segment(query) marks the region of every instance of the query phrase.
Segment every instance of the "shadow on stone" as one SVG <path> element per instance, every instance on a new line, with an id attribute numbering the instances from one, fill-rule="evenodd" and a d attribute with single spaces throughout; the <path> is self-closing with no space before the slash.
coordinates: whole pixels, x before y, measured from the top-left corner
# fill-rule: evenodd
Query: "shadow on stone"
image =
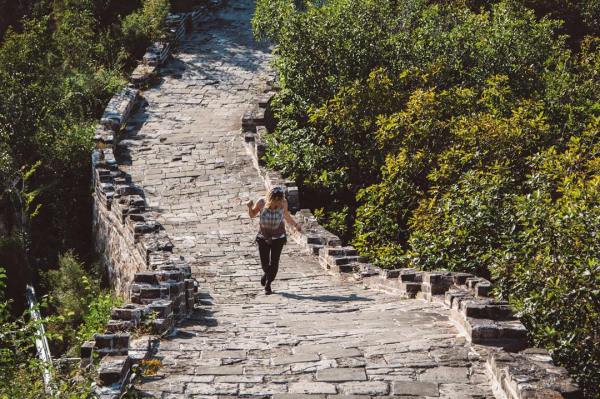
<path id="1" fill-rule="evenodd" d="M 119 165 L 128 166 L 132 166 L 132 153 L 139 147 L 149 144 L 146 143 L 154 138 L 139 134 L 141 129 L 147 121 L 150 115 L 147 111 L 148 102 L 141 95 L 135 107 L 124 128 L 118 134 L 116 146 L 116 157 Z"/>
<path id="2" fill-rule="evenodd" d="M 249 36 L 245 33 L 251 29 L 251 19 L 254 9 L 254 4 L 250 2 L 242 7 L 227 7 L 212 14 L 211 18 L 195 29 L 194 34 L 180 44 L 179 51 L 183 53 L 193 54 L 192 61 L 186 64 L 187 70 L 184 75 L 193 76 L 198 79 L 216 83 L 229 81 L 235 77 L 229 72 L 231 68 L 254 72 L 260 69 L 264 57 L 270 53 L 270 43 L 262 42 L 256 42 L 253 37 Z M 222 67 L 217 69 L 206 68 L 205 66 L 216 64 L 220 63 Z M 234 12 L 240 9 L 248 9 L 247 13 Z"/>
<path id="3" fill-rule="evenodd" d="M 373 301 L 373 299 L 359 296 L 355 294 L 351 294 L 347 296 L 327 295 L 305 295 L 295 294 L 283 292 L 274 292 L 274 294 L 277 294 L 287 298 L 299 300 L 309 300 L 321 302 L 344 302 L 367 301 Z"/>
<path id="4" fill-rule="evenodd" d="M 205 291 L 200 291 L 197 295 L 198 303 L 199 305 L 189 317 L 179 325 L 182 327 L 191 326 L 200 324 L 201 325 L 209 327 L 214 327 L 219 325 L 218 321 L 214 316 L 214 311 L 213 313 L 212 308 L 214 301 L 212 297 L 209 292 Z"/>

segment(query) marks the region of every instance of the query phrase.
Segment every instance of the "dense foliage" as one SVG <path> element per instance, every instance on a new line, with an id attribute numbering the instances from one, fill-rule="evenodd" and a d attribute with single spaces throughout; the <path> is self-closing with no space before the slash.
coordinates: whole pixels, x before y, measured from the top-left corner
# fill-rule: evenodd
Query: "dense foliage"
<path id="1" fill-rule="evenodd" d="M 11 297 L 22 297 L 24 281 L 36 281 L 40 272 L 57 265 L 58 255 L 72 249 L 87 262 L 91 256 L 91 236 L 90 160 L 92 130 L 109 98 L 124 85 L 127 71 L 141 55 L 146 45 L 163 34 L 162 22 L 169 11 L 169 0 L 146 0 L 142 3 L 105 0 L 42 0 L 27 3 L 28 17 L 8 28 L 0 45 L 0 182 L 0 253 L 10 281 Z"/>
<path id="2" fill-rule="evenodd" d="M 91 238 L 91 164 L 92 132 L 109 98 L 124 86 L 127 75 L 148 44 L 164 35 L 164 21 L 170 6 L 169 0 L 120 1 L 116 0 L 0 0 L 0 173 L 0 262 L 9 283 L 0 287 L 0 352 L 0 397 L 21 398 L 46 397 L 41 382 L 40 365 L 36 358 L 32 339 L 35 326 L 24 309 L 25 283 L 35 284 L 41 294 L 49 294 L 43 311 L 54 357 L 78 354 L 78 346 L 105 326 L 112 306 L 120 302 L 100 287 L 101 276 L 93 270 Z M 87 389 L 77 389 L 78 379 L 56 374 L 56 397 L 88 397 Z"/>
<path id="3" fill-rule="evenodd" d="M 590 397 L 600 397 L 600 186 L 600 43 L 597 24 L 598 2 L 529 1 L 435 2 L 420 0 L 338 0 L 322 1 L 260 0 L 253 22 L 257 36 L 275 41 L 281 89 L 272 103 L 278 125 L 269 138 L 267 162 L 297 180 L 303 188 L 303 203 L 315 209 L 321 220 L 382 267 L 412 266 L 427 269 L 441 268 L 473 272 L 493 279 L 499 288 L 497 294 L 511 301 L 521 311 L 534 344 L 544 346 L 577 377 Z M 551 17 L 567 19 L 567 25 Z"/>
<path id="4" fill-rule="evenodd" d="M 52 353 L 66 353 L 70 356 L 75 357 L 79 356 L 79 348 L 86 340 L 90 340 L 94 333 L 101 333 L 109 320 L 113 307 L 121 305 L 123 301 L 106 290 L 101 289 L 99 271 L 92 271 L 86 270 L 73 253 L 69 252 L 59 257 L 59 268 L 48 272 L 48 281 L 50 305 L 55 311 L 51 313 L 57 314 L 47 328 L 50 332 L 54 332 L 59 335 L 57 339 L 51 341 Z"/>
<path id="5" fill-rule="evenodd" d="M 58 320 L 57 316 L 46 317 L 38 321 L 33 320 L 29 311 L 16 318 L 11 315 L 10 309 L 11 301 L 4 296 L 6 274 L 0 267 L 0 399 L 24 398 L 39 399 L 51 397 L 70 399 L 90 399 L 94 397 L 92 393 L 92 375 L 65 367 L 61 370 L 46 365 L 34 356 L 36 350 L 35 340 L 39 324 L 49 325 Z M 42 375 L 46 370 L 51 377 L 49 391 L 45 385 Z M 47 336 L 51 339 L 61 339 L 60 332 L 47 331 Z"/>

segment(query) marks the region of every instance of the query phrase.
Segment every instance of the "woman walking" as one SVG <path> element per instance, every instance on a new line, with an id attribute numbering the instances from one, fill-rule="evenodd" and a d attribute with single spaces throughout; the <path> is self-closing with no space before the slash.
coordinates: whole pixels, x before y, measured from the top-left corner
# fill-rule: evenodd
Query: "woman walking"
<path id="1" fill-rule="evenodd" d="M 259 231 L 256 237 L 256 241 L 258 245 L 262 269 L 264 273 L 261 279 L 261 285 L 265 287 L 265 294 L 269 295 L 272 293 L 271 284 L 275 278 L 278 270 L 280 257 L 283 247 L 287 240 L 284 220 L 301 232 L 300 227 L 289 214 L 287 201 L 284 196 L 284 187 L 276 186 L 267 193 L 266 198 L 262 198 L 255 203 L 251 200 L 247 202 L 249 216 L 252 218 L 259 214 Z"/>

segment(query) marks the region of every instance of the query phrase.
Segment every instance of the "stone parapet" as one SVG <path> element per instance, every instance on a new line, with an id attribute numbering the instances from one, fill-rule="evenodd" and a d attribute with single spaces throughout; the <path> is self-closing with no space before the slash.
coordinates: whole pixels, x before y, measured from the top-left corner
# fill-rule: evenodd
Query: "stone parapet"
<path id="1" fill-rule="evenodd" d="M 152 82 L 155 78 L 157 74 L 157 65 L 148 65 L 142 63 L 137 66 L 132 73 L 130 80 L 133 86 L 137 88 L 140 88 Z"/>
<path id="2" fill-rule="evenodd" d="M 116 152 L 120 133 L 138 102 L 139 88 L 151 82 L 160 66 L 166 61 L 174 44 L 199 21 L 204 9 L 199 9 L 191 13 L 170 15 L 166 21 L 169 41 L 156 43 L 149 47 L 142 62 L 131 75 L 130 84 L 110 100 L 94 134 L 95 147 L 92 154 L 92 161 L 94 220 L 93 229 L 95 248 L 107 272 L 113 289 L 131 302 L 112 310 L 111 318 L 103 334 L 96 334 L 93 340 L 84 343 L 81 348 L 81 367 L 88 367 L 93 361 L 95 352 L 100 359 L 96 391 L 97 396 L 104 399 L 119 398 L 128 382 L 132 365 L 149 355 L 150 347 L 130 353 L 130 338 L 132 333 L 140 334 L 163 335 L 171 332 L 176 323 L 190 315 L 197 301 L 198 283 L 191 277 L 191 269 L 184 260 L 172 254 L 173 243 L 148 207 L 142 189 L 134 185 L 128 175 L 120 168 Z"/>
<path id="3" fill-rule="evenodd" d="M 143 64 L 151 66 L 159 66 L 163 64 L 170 55 L 171 47 L 170 43 L 159 42 L 155 42 L 149 47 L 143 57 Z"/>
<path id="4" fill-rule="evenodd" d="M 289 229 L 289 233 L 292 238 L 306 249 L 310 254 L 319 255 L 320 250 L 325 247 L 340 247 L 342 243 L 338 237 L 319 225 L 317 220 L 308 209 L 300 209 L 295 215 L 296 220 L 302 227 L 302 232 L 299 232 L 293 229 Z"/>
<path id="5" fill-rule="evenodd" d="M 267 87 L 259 99 L 257 106 L 244 113 L 241 120 L 242 126 L 242 133 L 246 144 L 246 148 L 252 159 L 254 166 L 257 170 L 265 183 L 266 190 L 270 190 L 273 186 L 281 186 L 285 188 L 287 201 L 290 212 L 296 212 L 300 210 L 300 204 L 299 191 L 296 183 L 290 180 L 283 178 L 280 173 L 267 169 L 264 157 L 266 148 L 265 138 L 268 132 L 266 126 L 267 120 L 266 115 L 269 102 L 274 93 L 273 89 Z"/>
<path id="6" fill-rule="evenodd" d="M 510 399 L 545 398 L 552 399 L 556 398 L 575 399 L 582 399 L 583 395 L 580 389 L 569 376 L 566 369 L 554 365 L 550 356 L 546 350 L 534 348 L 530 348 L 517 353 L 511 353 L 495 351 L 489 353 L 487 363 L 488 370 L 491 374 L 495 385 Z"/>
<path id="7" fill-rule="evenodd" d="M 514 314 L 512 309 L 507 302 L 489 298 L 491 283 L 485 279 L 466 273 L 439 271 L 432 272 L 420 271 L 410 268 L 404 268 L 393 270 L 380 270 L 376 272 L 375 268 L 371 268 L 372 273 L 368 276 L 359 276 L 355 273 L 356 278 L 362 281 L 368 287 L 379 289 L 404 298 L 416 298 L 443 303 L 449 308 L 451 317 L 457 326 L 471 343 L 496 347 L 514 351 L 522 350 L 527 347 L 527 332 L 525 328 Z"/>

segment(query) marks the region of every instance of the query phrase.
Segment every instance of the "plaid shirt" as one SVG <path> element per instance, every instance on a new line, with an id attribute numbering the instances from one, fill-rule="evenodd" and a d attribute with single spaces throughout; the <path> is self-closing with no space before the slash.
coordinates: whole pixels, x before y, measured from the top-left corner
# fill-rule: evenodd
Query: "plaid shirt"
<path id="1" fill-rule="evenodd" d="M 262 236 L 264 238 L 276 239 L 280 238 L 285 237 L 285 229 L 283 219 L 284 212 L 283 208 L 272 209 L 264 208 L 261 210 L 259 224 L 260 222 L 260 229 L 259 236 Z"/>

